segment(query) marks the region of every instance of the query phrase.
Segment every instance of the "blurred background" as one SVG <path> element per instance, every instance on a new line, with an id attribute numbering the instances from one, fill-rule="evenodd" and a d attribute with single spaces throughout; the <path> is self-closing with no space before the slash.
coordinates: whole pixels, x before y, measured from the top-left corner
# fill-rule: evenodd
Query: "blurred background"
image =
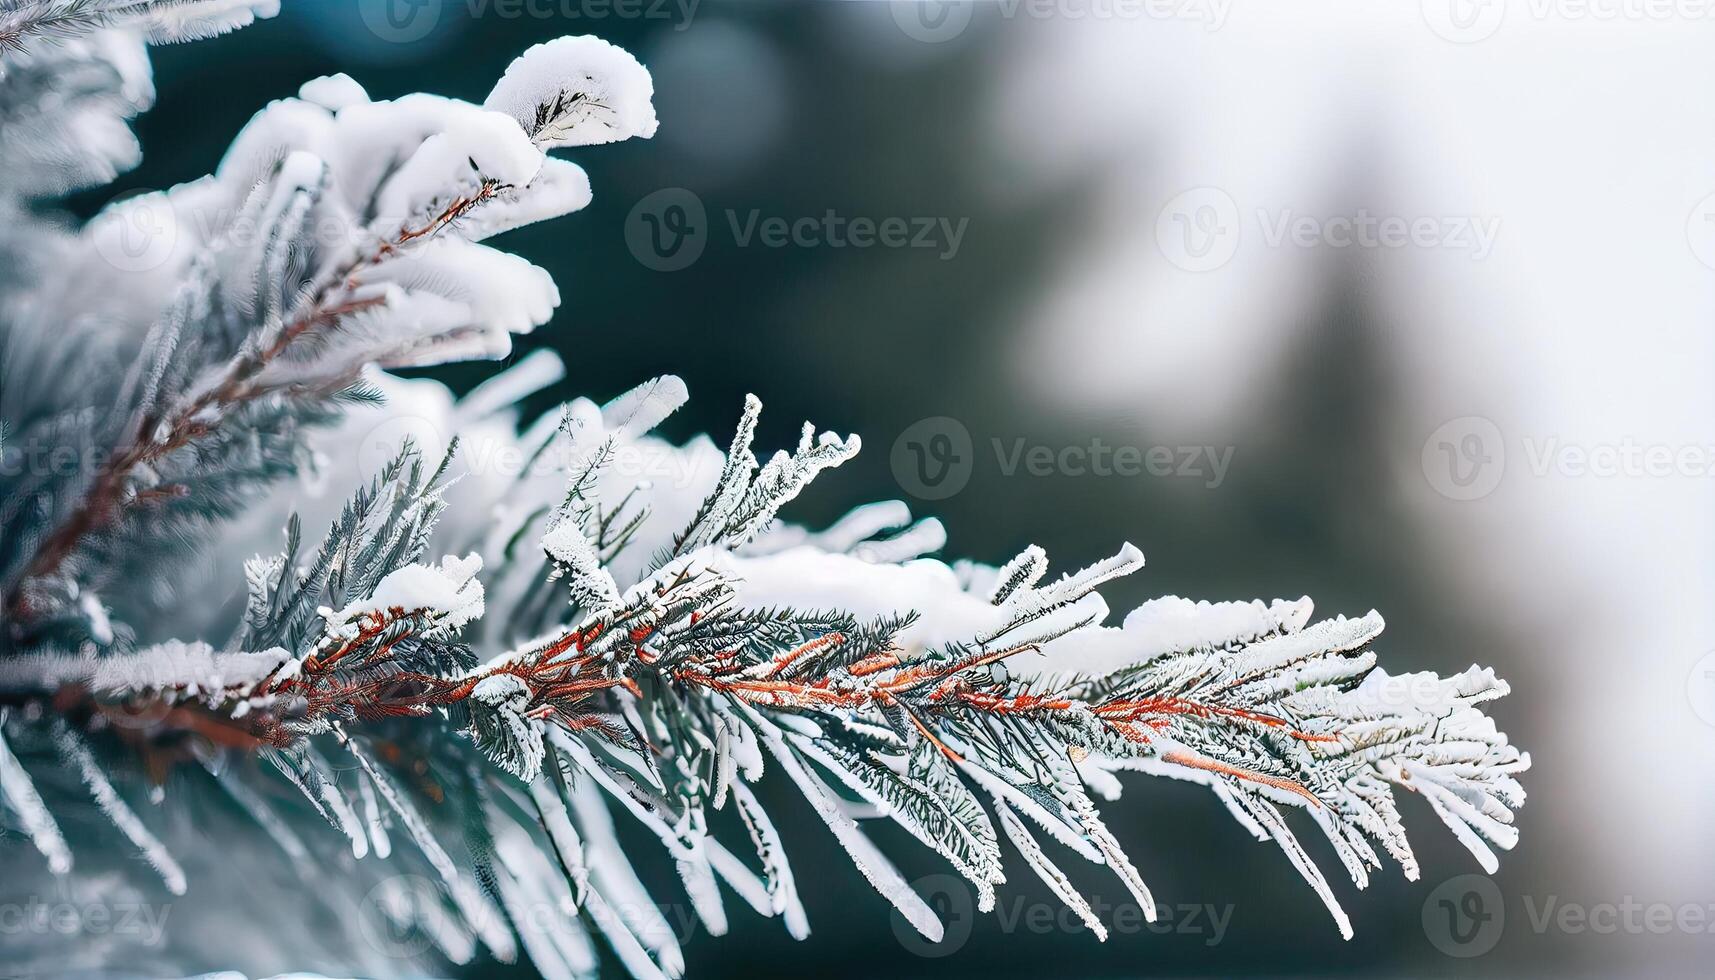
<path id="1" fill-rule="evenodd" d="M 1255 843 L 1198 787 L 1140 780 L 1107 813 L 1167 912 L 1151 929 L 1100 868 L 1077 876 L 1116 932 L 1105 944 L 1066 922 L 1034 877 L 1007 885 L 997 914 L 980 916 L 930 853 L 883 827 L 880 840 L 952 920 L 947 944 L 923 946 L 863 883 L 803 803 L 775 793 L 814 932 L 801 946 L 771 922 L 737 915 L 732 935 L 689 942 L 689 976 L 1044 976 L 1701 973 L 1715 944 L 1715 850 L 1709 843 L 1715 738 L 1710 489 L 1715 471 L 1715 101 L 1715 11 L 1699 1 L 1424 0 L 1399 4 L 1233 0 L 1011 0 L 919 3 L 691 0 L 291 0 L 280 17 L 216 42 L 157 50 L 160 107 L 140 119 L 145 165 L 79 206 L 91 214 L 112 191 L 164 187 L 207 172 L 251 113 L 315 75 L 345 70 L 380 98 L 422 90 L 479 101 L 516 53 L 560 33 L 594 33 L 635 51 L 655 74 L 660 135 L 576 155 L 591 174 L 596 202 L 579 215 L 513 233 L 507 246 L 552 271 L 565 298 L 555 322 L 519 344 L 560 350 L 570 378 L 535 407 L 578 393 L 606 399 L 662 371 L 684 376 L 693 399 L 666 432 L 728 434 L 747 390 L 765 400 L 761 445 L 791 442 L 802 419 L 864 437 L 865 453 L 809 491 L 788 516 L 817 525 L 868 499 L 901 498 L 949 526 L 948 554 L 999 563 L 1034 542 L 1068 569 L 1136 542 L 1150 566 L 1106 593 L 1117 611 L 1160 593 L 1211 599 L 1313 596 L 1324 615 L 1384 612 L 1383 663 L 1394 670 L 1494 665 L 1516 692 L 1493 711 L 1534 758 L 1520 844 L 1489 886 L 1420 800 L 1405 800 L 1425 880 L 1383 873 L 1365 894 L 1335 882 L 1358 933 L 1347 943 L 1274 846 Z M 470 365 L 433 374 L 464 391 L 492 369 Z"/>

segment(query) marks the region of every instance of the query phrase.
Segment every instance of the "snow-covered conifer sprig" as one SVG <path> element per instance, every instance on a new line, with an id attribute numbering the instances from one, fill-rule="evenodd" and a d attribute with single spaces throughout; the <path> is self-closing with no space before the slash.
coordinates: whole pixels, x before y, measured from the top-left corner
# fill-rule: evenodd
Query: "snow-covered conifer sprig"
<path id="1" fill-rule="evenodd" d="M 271 17 L 279 11 L 279 0 L 0 0 L 0 57 L 26 51 L 30 44 L 63 42 L 111 27 L 139 29 L 154 44 L 211 37 L 247 25 L 257 18 Z"/>
<path id="2" fill-rule="evenodd" d="M 954 571 L 936 561 L 873 562 L 852 556 L 868 539 L 847 535 L 843 551 L 730 537 L 671 556 L 623 592 L 589 546 L 582 523 L 600 510 L 567 506 L 541 536 L 542 573 L 567 588 L 566 626 L 484 662 L 452 639 L 480 604 L 475 559 L 422 565 L 428 530 L 444 511 L 444 489 L 407 455 L 347 507 L 317 558 L 301 568 L 289 557 L 253 562 L 245 642 L 292 644 L 238 661 L 267 674 L 235 697 L 233 665 L 190 683 L 135 682 L 123 689 L 246 724 L 253 738 L 290 753 L 271 757 L 349 838 L 369 841 L 310 740 L 332 734 L 348 752 L 362 753 L 362 728 L 398 719 L 432 741 L 435 716 L 453 718 L 478 750 L 525 789 L 541 825 L 518 831 L 554 853 L 568 878 L 536 887 L 592 889 L 585 844 L 597 805 L 573 790 L 580 774 L 660 835 L 706 925 L 718 934 L 727 923 L 714 882 L 724 880 L 801 935 L 805 927 L 785 851 L 749 784 L 774 764 L 806 796 L 866 877 L 927 936 L 939 937 L 942 925 L 853 820 L 864 811 L 894 820 L 972 880 L 986 909 L 1005 878 L 992 813 L 1027 861 L 1081 917 L 1095 917 L 1035 832 L 1115 871 L 1147 911 L 1154 900 L 1089 794 L 1116 795 L 1116 773 L 1132 770 L 1204 782 L 1256 836 L 1277 841 L 1350 932 L 1331 890 L 1288 828 L 1280 803 L 1307 809 L 1361 886 L 1378 861 L 1371 839 L 1416 874 L 1390 786 L 1419 791 L 1487 866 L 1494 858 L 1482 840 L 1512 846 L 1511 809 L 1523 801 L 1514 776 L 1529 765 L 1475 706 L 1506 689 L 1479 669 L 1451 679 L 1394 678 L 1373 669 L 1377 617 L 1309 624 L 1309 603 L 1196 604 L 1158 599 L 1111 628 L 1095 587 L 1142 565 L 1135 548 L 1050 582 L 1041 550 L 1028 549 L 1002 569 Z M 764 485 L 795 495 L 803 481 L 761 483 L 746 463 L 727 465 L 672 540 L 680 550 L 692 531 Z M 732 802 L 749 828 L 763 875 L 758 882 L 710 833 L 707 811 Z M 424 853 L 447 853 L 407 792 L 386 788 Z M 446 885 L 459 914 L 480 915 L 482 902 L 455 873 Z M 749 403 L 732 458 L 749 459 L 755 402 Z M 601 499 L 601 482 L 576 467 L 570 493 Z M 68 679 L 57 661 L 35 672 L 40 694 Z M 632 966 L 667 967 L 676 953 L 662 946 Z M 600 931 L 599 903 L 616 900 L 587 890 L 584 908 Z M 207 650 L 183 661 L 192 674 L 214 669 Z M 364 755 L 368 780 L 387 780 L 382 764 Z M 755 506 L 772 514 L 783 500 L 762 492 Z M 59 853 L 51 832 L 37 835 L 49 858 Z"/>
<path id="3" fill-rule="evenodd" d="M 5 607 L 20 622 L 51 614 L 62 569 L 84 551 L 113 553 L 125 542 L 107 541 L 147 517 L 158 523 L 207 510 L 210 475 L 236 493 L 244 472 L 208 473 L 212 446 L 262 443 L 264 467 L 241 463 L 257 483 L 295 467 L 298 436 L 316 405 L 349 388 L 364 365 L 417 366 L 473 357 L 503 358 L 510 350 L 510 334 L 526 332 L 550 318 L 560 296 L 544 270 L 476 241 L 484 236 L 580 208 L 590 199 L 587 179 L 574 164 L 553 159 L 508 115 L 459 101 L 422 96 L 373 103 L 353 80 L 341 76 L 308 83 L 299 98 L 279 101 L 257 115 L 210 178 L 115 205 L 124 213 L 85 232 L 87 249 L 104 255 L 104 237 L 133 219 L 165 223 L 173 242 L 158 266 L 136 272 L 147 279 L 183 278 L 150 325 L 136 371 L 114 405 L 71 403 L 43 421 L 94 408 L 110 420 L 94 441 L 106 451 L 89 484 L 43 495 L 61 509 L 9 568 L 0 561 Z M 506 98 L 553 97 L 569 79 L 603 78 L 612 103 L 651 117 L 647 73 L 629 56 L 594 38 L 564 38 L 530 51 L 495 87 Z M 652 133 L 653 125 L 614 136 Z"/>
<path id="4" fill-rule="evenodd" d="M 1156 599 L 1111 626 L 1098 587 L 1142 566 L 1135 547 L 1056 579 L 1034 546 L 1001 567 L 935 560 L 946 533 L 897 502 L 871 503 L 820 531 L 780 523 L 781 508 L 860 443 L 807 425 L 796 447 L 760 462 L 752 447 L 761 403 L 749 397 L 726 453 L 704 437 L 676 447 L 647 433 L 687 398 L 678 378 L 659 378 L 601 407 L 582 398 L 518 431 L 512 403 L 564 375 L 552 353 L 533 353 L 458 404 L 431 382 L 401 382 L 379 368 L 503 354 L 559 302 L 544 272 L 479 242 L 494 233 L 581 208 L 590 196 L 582 170 L 545 152 L 654 132 L 648 75 L 628 54 L 594 39 L 560 39 L 518 58 L 482 107 L 424 95 L 377 103 L 347 76 L 318 79 L 257 115 L 210 178 L 122 203 L 76 235 L 0 221 L 0 254 L 26 273 L 0 294 L 2 456 L 26 441 L 89 447 L 98 466 L 68 476 L 0 466 L 0 815 L 35 845 L 3 849 L 5 886 L 39 889 L 55 877 L 130 882 L 112 855 L 138 855 L 175 895 L 233 878 L 263 929 L 243 944 L 175 916 L 174 973 L 207 971 L 264 948 L 258 972 L 293 968 L 308 954 L 341 975 L 444 971 L 445 964 L 525 956 L 553 979 L 595 975 L 597 936 L 634 976 L 680 976 L 685 957 L 613 824 L 617 812 L 657 836 L 709 934 L 728 931 L 728 893 L 801 939 L 810 930 L 783 834 L 753 786 L 772 773 L 805 798 L 877 891 L 932 939 L 943 924 L 861 825 L 887 819 L 948 860 L 989 909 L 1006 878 L 1000 836 L 1099 937 L 1106 929 L 1054 850 L 1104 865 L 1152 915 L 1150 889 L 1097 806 L 1133 771 L 1206 784 L 1253 836 L 1276 842 L 1350 935 L 1350 924 L 1288 814 L 1303 809 L 1360 888 L 1386 855 L 1416 877 L 1395 791 L 1418 792 L 1487 870 L 1517 839 L 1518 775 L 1530 765 L 1483 710 L 1508 688 L 1490 672 L 1388 675 L 1376 666 L 1377 615 L 1312 622 L 1309 600 L 1216 604 Z M 95 101 L 67 132 L 112 134 L 147 102 L 142 20 L 4 57 L 0 119 L 75 75 Z M 337 476 L 383 420 L 385 399 L 531 461 L 525 473 L 495 480 L 457 440 L 436 467 L 409 446 L 338 510 L 309 516 L 327 534 L 307 550 L 290 488 L 304 458 Z M 122 139 L 53 142 L 52 128 L 6 125 L 0 210 L 100 175 L 128 160 Z M 124 585 L 160 586 L 160 558 L 183 538 L 216 536 L 212 567 L 245 587 L 243 607 L 161 618 Z M 164 220 L 170 243 L 146 269 L 113 262 L 113 229 L 139 216 Z M 379 958 L 357 906 L 427 940 L 403 960 Z M 211 0 L 178 9 L 216 17 L 270 4 Z M 284 550 L 245 536 L 263 519 L 286 528 Z M 185 813 L 227 816 L 219 849 Z M 744 830 L 731 841 L 712 817 L 730 806 Z M 402 881 L 433 883 L 401 903 L 387 890 Z"/>

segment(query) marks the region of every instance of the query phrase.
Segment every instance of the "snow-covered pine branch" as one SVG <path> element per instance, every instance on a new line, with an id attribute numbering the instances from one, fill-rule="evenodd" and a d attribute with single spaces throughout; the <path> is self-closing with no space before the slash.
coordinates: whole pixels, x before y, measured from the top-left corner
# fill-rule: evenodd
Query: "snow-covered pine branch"
<path id="1" fill-rule="evenodd" d="M 561 299 L 548 273 L 520 258 L 479 243 L 489 235 L 584 207 L 590 197 L 587 178 L 574 163 L 549 157 L 509 114 L 427 94 L 376 102 L 346 76 L 308 82 L 298 97 L 273 103 L 244 128 L 214 175 L 164 192 L 128 199 L 91 223 L 65 258 L 79 291 L 67 296 L 51 281 L 27 310 L 37 357 L 76 365 L 99 340 L 72 330 L 56 335 L 48 324 L 100 316 L 104 332 L 123 322 L 136 331 L 137 355 L 113 405 L 110 390 L 85 389 L 81 375 L 61 379 L 11 434 L 15 440 L 64 439 L 81 413 L 100 413 L 79 435 L 99 463 L 86 485 L 21 486 L 9 500 L 46 502 L 54 511 L 33 518 L 45 530 L 0 554 L 0 581 L 16 629 L 68 606 L 70 581 L 116 565 L 140 544 L 139 535 L 191 537 L 208 518 L 228 516 L 244 503 L 247 491 L 297 468 L 303 428 L 323 420 L 341 397 L 368 397 L 354 382 L 365 364 L 402 367 L 508 355 L 512 336 L 545 323 Z M 526 53 L 495 89 L 513 103 L 534 91 L 545 103 L 559 99 L 565 85 L 606 78 L 608 100 L 650 120 L 647 73 L 625 54 L 594 38 L 564 38 Z M 113 267 L 125 234 L 138 227 L 156 227 L 160 251 L 142 268 Z M 90 301 L 90 278 L 109 286 Z M 652 122 L 613 138 L 653 131 Z"/>
<path id="2" fill-rule="evenodd" d="M 809 482 L 857 453 L 860 440 L 805 427 L 797 446 L 760 462 L 753 446 L 761 401 L 748 398 L 726 452 L 705 436 L 678 447 L 648 433 L 687 398 L 678 378 L 658 378 L 602 406 L 581 398 L 520 427 L 515 403 L 564 376 L 554 354 L 533 353 L 457 403 L 435 381 L 400 381 L 382 368 L 505 354 L 512 335 L 545 322 L 559 298 L 540 269 L 479 243 L 492 233 L 580 208 L 590 193 L 581 169 L 544 151 L 652 133 L 648 74 L 627 55 L 594 39 L 564 39 L 526 51 L 481 107 L 425 95 L 375 103 L 348 77 L 321 78 L 257 115 L 212 176 L 114 209 L 150 208 L 173 228 L 172 244 L 148 270 L 103 264 L 103 224 L 50 240 L 69 275 L 5 298 L 5 439 L 92 447 L 100 466 L 79 478 L 0 475 L 0 579 L 8 595 L 0 644 L 0 815 L 34 846 L 3 844 L 3 891 L 37 894 L 53 882 L 219 895 L 220 930 L 175 913 L 168 973 L 234 967 L 384 975 L 524 955 L 549 978 L 593 976 L 600 942 L 635 976 L 680 976 L 685 957 L 614 821 L 635 821 L 658 838 L 705 930 L 727 931 L 729 894 L 801 939 L 810 930 L 790 849 L 754 786 L 769 778 L 803 796 L 872 886 L 927 937 L 944 927 L 862 825 L 891 820 L 969 879 L 986 910 L 1006 880 L 1000 836 L 1099 937 L 1106 929 L 1062 862 L 1068 853 L 1104 867 L 1152 914 L 1146 877 L 1097 808 L 1137 772 L 1203 783 L 1253 836 L 1276 842 L 1349 936 L 1350 922 L 1292 822 L 1313 822 L 1359 888 L 1386 857 L 1417 876 L 1395 794 L 1418 792 L 1486 870 L 1517 840 L 1518 775 L 1530 765 L 1483 710 L 1508 688 L 1489 671 L 1390 675 L 1376 666 L 1379 616 L 1312 621 L 1310 600 L 1211 604 L 1160 598 L 1112 624 L 1098 588 L 1143 566 L 1137 548 L 1056 577 L 1034 546 L 999 567 L 936 559 L 945 532 L 897 502 L 870 503 L 820 531 L 780 523 L 779 513 Z M 164 621 L 112 576 L 161 583 L 160 557 L 188 531 L 212 539 L 210 565 L 246 594 L 242 610 Z M 375 425 L 401 411 L 459 439 L 402 453 L 337 507 L 294 491 L 305 459 L 325 478 L 345 476 Z M 745 833 L 725 840 L 711 814 L 731 807 Z M 93 814 L 106 829 L 70 838 L 61 828 Z M 498 457 L 530 461 L 514 475 L 480 464 Z M 18 963 L 59 961 L 50 947 L 18 952 Z M 378 949 L 376 929 L 423 942 Z M 141 969 L 117 944 L 94 955 Z M 261 924 L 237 943 L 233 923 Z"/>
<path id="3" fill-rule="evenodd" d="M 275 16 L 279 9 L 279 0 L 5 0 L 0 3 L 0 58 L 29 51 L 35 45 L 68 41 L 108 28 L 135 29 L 151 43 L 167 43 L 211 37 L 251 24 L 255 19 Z"/>

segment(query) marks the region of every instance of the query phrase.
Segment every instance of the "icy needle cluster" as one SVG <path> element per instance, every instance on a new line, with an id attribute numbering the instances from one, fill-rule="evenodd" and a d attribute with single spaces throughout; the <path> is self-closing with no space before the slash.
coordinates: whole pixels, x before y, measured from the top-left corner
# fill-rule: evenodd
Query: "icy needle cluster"
<path id="1" fill-rule="evenodd" d="M 117 204 L 82 229 L 36 217 L 47 196 L 125 166 L 123 119 L 145 102 L 144 40 L 210 34 L 271 10 L 271 3 L 0 3 L 0 110 L 27 119 L 70 110 L 78 124 L 6 130 L 0 204 L 31 215 L 0 246 L 54 256 L 53 273 L 4 282 L 0 578 L 0 817 L 19 837 L 0 842 L 6 892 L 43 888 L 39 874 L 89 895 L 185 895 L 165 943 L 139 952 L 115 936 L 79 948 L 88 963 L 185 972 L 226 967 L 387 975 L 524 955 L 548 978 L 592 976 L 608 955 L 639 978 L 682 974 L 681 935 L 644 888 L 614 821 L 636 821 L 658 837 L 704 930 L 726 932 L 729 895 L 802 938 L 810 929 L 784 835 L 762 802 L 782 786 L 806 799 L 866 880 L 929 939 L 943 924 L 863 828 L 889 820 L 947 860 L 990 909 L 1010 867 L 1027 866 L 1100 937 L 1106 933 L 1067 858 L 1106 867 L 1153 917 L 1146 877 L 1098 811 L 1131 771 L 1204 783 L 1251 834 L 1276 843 L 1350 936 L 1336 893 L 1289 823 L 1313 823 L 1358 887 L 1387 859 L 1416 876 L 1397 791 L 1419 793 L 1487 870 L 1514 840 L 1528 762 L 1482 710 L 1508 688 L 1489 671 L 1391 675 L 1375 666 L 1379 616 L 1312 621 L 1309 600 L 1217 604 L 1160 598 L 1113 623 L 1098 587 L 1143 566 L 1136 548 L 1058 575 L 1034 546 L 999 567 L 941 560 L 942 528 L 892 501 L 864 506 L 821 531 L 780 522 L 779 512 L 815 478 L 859 452 L 859 439 L 805 427 L 796 446 L 760 459 L 753 443 L 761 403 L 749 398 L 725 450 L 705 438 L 674 446 L 649 433 L 687 398 L 677 378 L 658 378 L 603 406 L 579 399 L 521 428 L 514 405 L 563 376 L 553 355 L 531 354 L 456 404 L 436 382 L 397 380 L 382 369 L 508 355 L 512 337 L 548 322 L 561 297 L 544 271 L 481 240 L 583 207 L 591 193 L 582 169 L 547 152 L 653 134 L 649 74 L 627 54 L 593 38 L 564 38 L 526 51 L 481 105 L 424 95 L 375 102 L 349 77 L 320 78 L 257 114 L 210 177 Z M 340 479 L 378 423 L 401 410 L 464 438 L 445 447 L 406 446 L 333 512 L 285 516 L 305 477 Z M 174 593 L 163 558 L 205 554 L 245 594 L 240 608 Z M 109 85 L 96 105 L 48 98 L 89 70 Z M 237 569 L 258 520 L 279 513 L 287 533 Z M 31 455 L 62 446 L 85 466 L 30 466 Z M 102 815 L 101 833 L 69 834 L 82 809 Z M 510 474 L 482 464 L 500 450 L 529 464 Z M 18 952 L 65 965 L 70 952 L 50 945 Z M 723 809 L 745 833 L 715 832 Z"/>

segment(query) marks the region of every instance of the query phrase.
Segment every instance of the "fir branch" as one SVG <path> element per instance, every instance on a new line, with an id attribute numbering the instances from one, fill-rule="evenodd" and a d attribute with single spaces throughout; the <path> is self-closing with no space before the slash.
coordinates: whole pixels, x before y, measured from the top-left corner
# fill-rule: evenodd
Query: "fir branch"
<path id="1" fill-rule="evenodd" d="M 30 597 L 54 595 L 52 586 L 90 537 L 133 521 L 137 505 L 160 495 L 185 496 L 191 487 L 137 488 L 137 481 L 167 459 L 195 453 L 246 409 L 287 392 L 330 404 L 370 362 L 413 364 L 453 356 L 504 354 L 507 332 L 531 327 L 546 311 L 507 312 L 505 321 L 486 323 L 484 311 L 433 292 L 443 263 L 455 280 L 439 284 L 454 295 L 478 286 L 496 309 L 519 302 L 505 285 L 482 278 L 503 257 L 464 239 L 461 234 L 489 234 L 522 221 L 581 206 L 549 183 L 539 191 L 540 204 L 524 205 L 547 161 L 521 130 L 497 114 L 449 102 L 447 131 L 425 139 L 408 106 L 398 110 L 407 161 L 375 190 L 374 218 L 354 223 L 347 201 L 324 201 L 328 165 L 312 150 L 264 151 L 253 186 L 237 185 L 244 212 L 267 232 L 259 253 L 232 235 L 210 241 L 180 299 L 156 325 L 132 383 L 123 388 L 117 409 L 129 419 L 86 487 L 66 488 L 63 516 L 35 537 L 0 600 L 18 630 L 46 613 Z M 226 252 L 242 254 L 257 269 L 258 292 L 249 302 L 223 303 L 218 283 L 194 274 L 217 266 Z M 332 248 L 307 236 L 326 233 L 316 214 L 341 222 L 370 244 L 357 249 Z M 226 331 L 232 351 L 223 361 L 203 362 L 220 347 L 206 339 L 218 332 L 190 329 L 198 320 L 222 315 L 239 325 Z M 281 272 L 317 251 L 329 253 L 301 287 Z M 367 339 L 387 329 L 393 319 L 415 334 L 425 322 L 442 324 L 438 335 Z M 493 203 L 505 214 L 467 228 L 467 220 Z M 245 165 L 229 160 L 218 177 L 241 181 Z M 550 282 L 530 284 L 550 305 L 558 300 Z M 251 126 L 272 140 L 270 113 L 264 112 Z M 339 337 L 346 349 L 325 347 Z M 550 65 L 533 63 L 536 75 Z M 328 127 L 340 121 L 326 112 Z"/>
<path id="2" fill-rule="evenodd" d="M 1142 566 L 1135 547 L 1056 579 L 1034 546 L 999 568 L 929 559 L 946 535 L 896 502 L 867 506 L 820 532 L 776 524 L 782 508 L 860 444 L 806 425 L 795 449 L 759 462 L 753 446 L 761 402 L 750 396 L 725 455 L 703 440 L 676 448 L 646 434 L 686 398 L 678 378 L 659 378 L 603 406 L 580 400 L 531 427 L 516 446 L 531 472 L 454 491 L 462 452 L 457 443 L 432 467 L 410 446 L 350 496 L 312 549 L 297 515 L 285 520 L 284 549 L 245 562 L 239 622 L 137 647 L 144 626 L 97 591 L 107 577 L 239 514 L 256 489 L 295 475 L 301 453 L 357 437 L 375 418 L 304 436 L 347 406 L 360 416 L 391 382 L 375 369 L 507 353 L 511 336 L 545 322 L 559 296 L 545 274 L 477 239 L 582 206 L 589 190 L 580 170 L 544 151 L 654 131 L 648 74 L 626 54 L 594 39 L 563 39 L 526 51 L 480 107 L 441 99 L 427 137 L 416 108 L 371 101 L 349 77 L 324 78 L 257 116 L 214 177 L 144 203 L 232 209 L 191 241 L 193 255 L 141 277 L 151 288 L 135 316 L 139 350 L 97 370 L 86 333 L 52 330 L 59 298 L 32 294 L 0 338 L 30 366 L 81 365 L 76 384 L 8 386 L 2 455 L 21 437 L 95 448 L 101 462 L 88 477 L 0 473 L 6 654 L 0 658 L 0 799 L 53 875 L 71 875 L 75 855 L 61 822 L 91 812 L 175 894 L 215 873 L 180 826 L 128 801 L 123 775 L 148 777 L 153 795 L 217 792 L 310 886 L 297 898 L 336 906 L 403 874 L 434 883 L 420 901 L 374 901 L 392 925 L 423 929 L 431 948 L 412 968 L 527 954 L 546 976 L 590 976 L 598 935 L 636 976 L 680 976 L 685 958 L 612 823 L 623 811 L 658 839 L 703 927 L 718 936 L 731 924 L 720 884 L 801 939 L 810 930 L 783 840 L 751 785 L 775 770 L 803 796 L 875 889 L 931 940 L 942 922 L 862 827 L 885 818 L 949 861 L 991 910 L 1005 878 L 1000 835 L 1098 937 L 1106 930 L 1039 836 L 1111 870 L 1150 917 L 1150 890 L 1092 797 L 1118 795 L 1128 771 L 1204 784 L 1253 835 L 1275 841 L 1350 936 L 1334 890 L 1294 835 L 1286 806 L 1305 810 L 1359 888 L 1386 855 L 1417 876 L 1394 791 L 1418 792 L 1486 870 L 1519 838 L 1513 821 L 1529 762 L 1481 707 L 1509 689 L 1489 671 L 1393 677 L 1377 668 L 1378 615 L 1310 622 L 1310 603 L 1146 603 L 1113 628 L 1098 589 Z M 452 410 L 452 422 L 483 420 L 560 375 L 551 355 L 537 355 Z M 251 3 L 138 1 L 133 31 L 199 30 L 242 15 Z M 358 136 L 390 145 L 383 173 L 329 174 Z M 642 480 L 617 462 L 635 450 L 679 466 L 670 486 Z M 727 850 L 712 814 L 736 809 L 754 858 Z M 350 238 L 330 244 L 307 231 L 329 216 Z M 471 545 L 436 560 L 437 536 Z M 79 834 L 77 851 L 99 857 L 104 844 Z M 74 254 L 94 231 L 55 242 Z"/>
<path id="3" fill-rule="evenodd" d="M 278 0 L 145 0 L 5 0 L 0 3 L 0 56 L 25 53 L 28 41 L 63 42 L 114 27 L 140 27 L 154 43 L 206 38 L 242 26 L 255 18 L 271 16 L 278 8 Z"/>

